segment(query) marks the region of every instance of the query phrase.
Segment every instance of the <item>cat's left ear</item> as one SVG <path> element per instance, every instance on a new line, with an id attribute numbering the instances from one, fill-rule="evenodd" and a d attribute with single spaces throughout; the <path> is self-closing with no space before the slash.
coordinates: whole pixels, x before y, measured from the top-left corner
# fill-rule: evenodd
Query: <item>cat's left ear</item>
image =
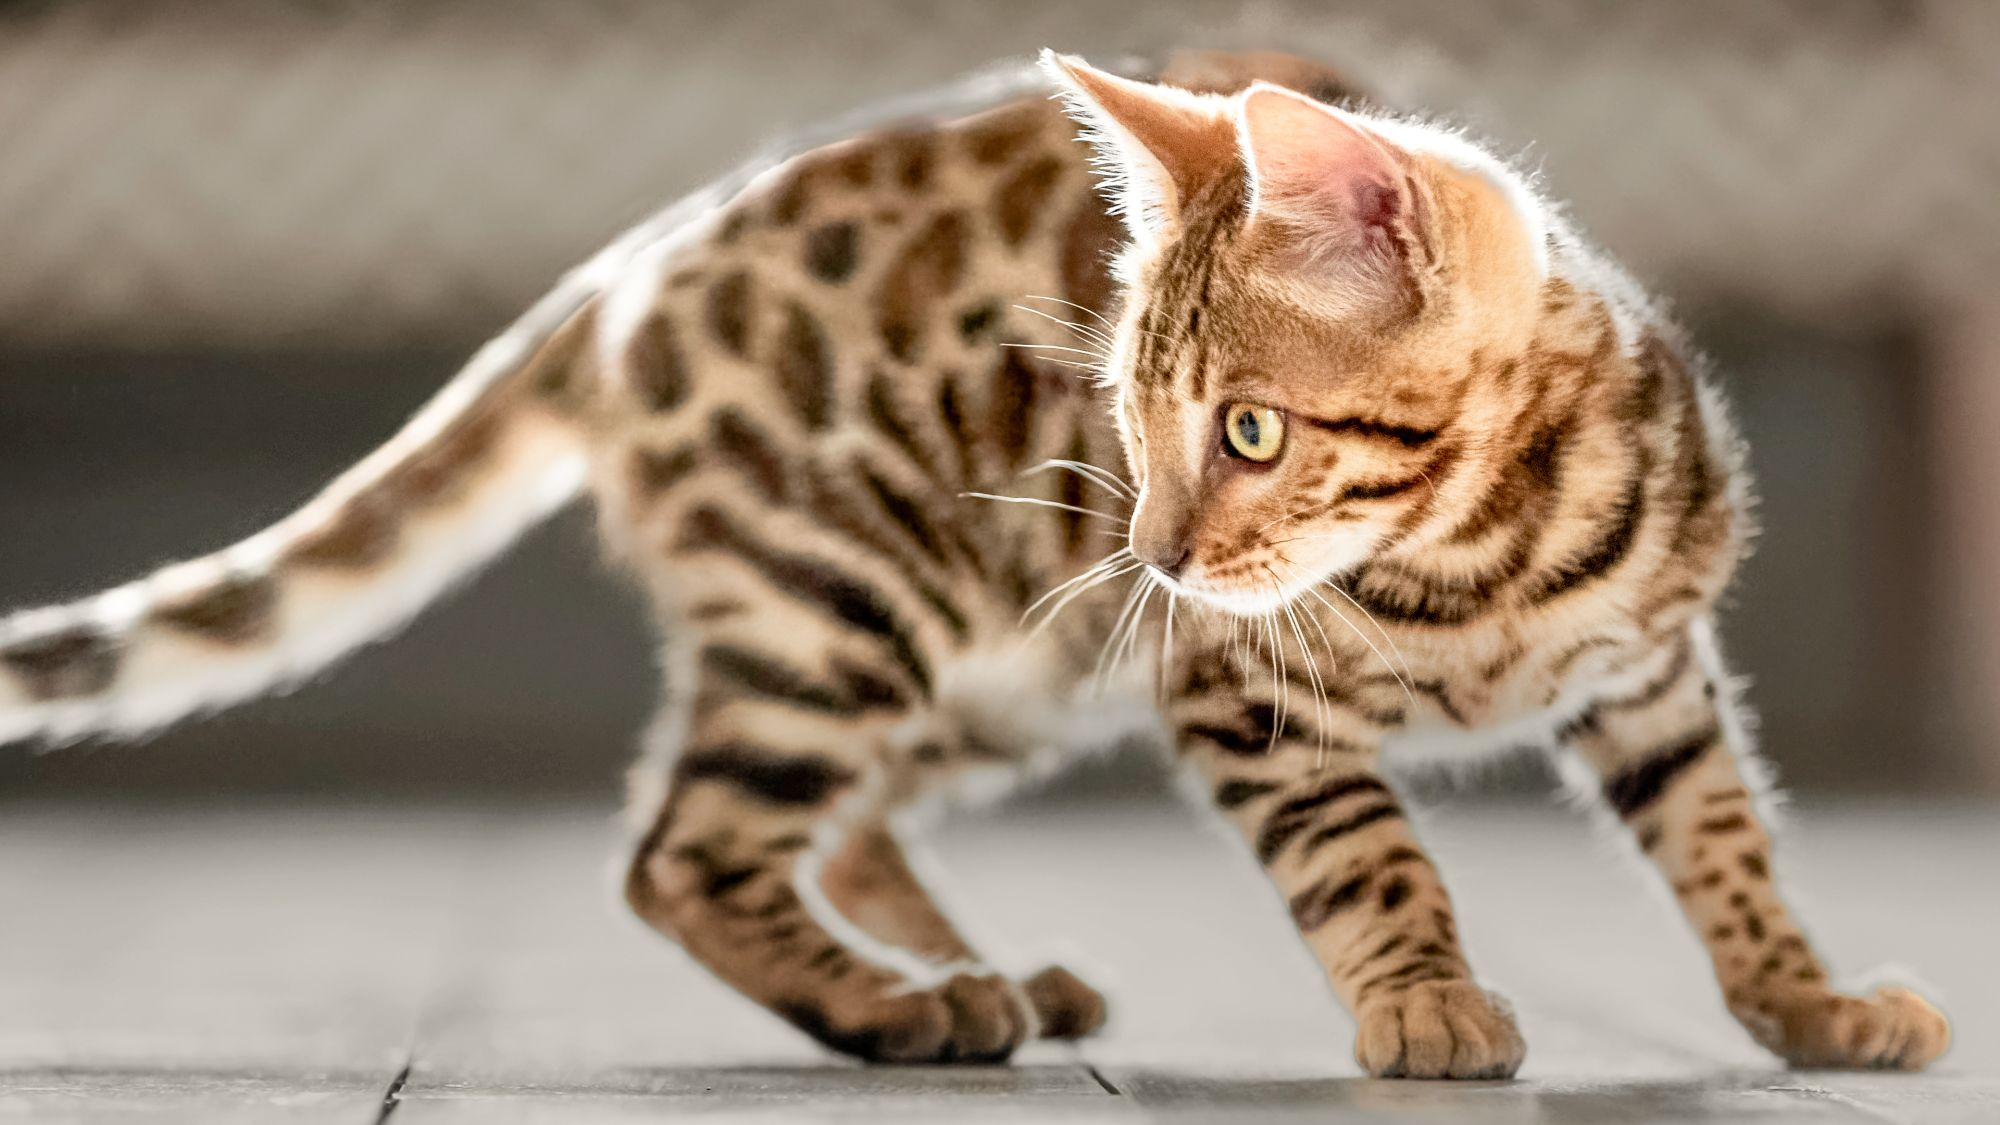
<path id="1" fill-rule="evenodd" d="M 1412 268 L 1421 268 L 1429 243 L 1422 228 L 1427 218 L 1412 170 L 1412 157 L 1369 128 L 1364 120 L 1286 89 L 1260 82 L 1244 92 L 1237 105 L 1238 138 L 1248 175 L 1250 221 L 1280 224 L 1301 265 L 1328 272 L 1407 276 Z"/>
<path id="2" fill-rule="evenodd" d="M 1176 222 L 1191 196 L 1219 170 L 1231 166 L 1237 158 L 1234 125 L 1224 99 L 1127 79 L 1090 67 L 1079 58 L 1044 51 L 1041 64 L 1061 88 L 1068 112 L 1087 128 L 1086 138 L 1098 149 L 1106 175 L 1105 189 L 1136 240 L 1154 240 Z"/>

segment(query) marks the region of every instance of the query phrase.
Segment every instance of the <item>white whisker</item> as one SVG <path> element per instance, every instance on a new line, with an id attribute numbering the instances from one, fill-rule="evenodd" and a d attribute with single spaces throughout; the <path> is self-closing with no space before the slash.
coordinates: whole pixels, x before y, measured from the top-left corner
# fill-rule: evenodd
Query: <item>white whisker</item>
<path id="1" fill-rule="evenodd" d="M 1023 299 L 1048 301 L 1075 309 L 1082 312 L 1098 321 L 1107 329 L 1116 330 L 1116 324 L 1100 312 L 1078 303 L 1057 297 L 1045 295 L 1028 295 Z"/>
<path id="2" fill-rule="evenodd" d="M 1298 619 L 1298 615 L 1289 601 L 1282 601 L 1280 606 L 1307 663 L 1307 672 L 1309 684 L 1314 694 L 1314 727 L 1318 750 L 1316 768 L 1324 764 L 1326 730 L 1328 723 L 1326 692 L 1317 662 Z M 1282 592 L 1282 583 L 1275 572 L 1267 564 L 1266 569 Z"/>
<path id="3" fill-rule="evenodd" d="M 1107 358 L 1099 352 L 1062 345 L 1027 342 L 1002 342 L 1001 347 L 1024 350 L 1064 352 L 1084 356 L 1099 364 Z"/>
<path id="4" fill-rule="evenodd" d="M 1079 514 L 1116 523 L 1122 524 L 1126 522 L 1118 516 L 1056 501 L 1032 497 L 1007 496 L 978 492 L 963 492 L 958 494 L 961 498 L 976 498 L 999 502 L 1024 504 L 1047 507 Z"/>
<path id="5" fill-rule="evenodd" d="M 1053 470 L 1066 470 L 1093 482 L 1120 497 L 1129 500 L 1136 499 L 1136 494 L 1127 483 L 1101 468 L 1086 462 L 1067 459 L 1050 459 L 1024 471 L 1020 476 L 1025 477 Z"/>
<path id="6" fill-rule="evenodd" d="M 1309 586 L 1305 589 L 1317 599 L 1345 625 L 1376 655 L 1385 668 L 1402 688 L 1412 708 L 1416 707 L 1416 700 L 1410 682 L 1392 665 L 1379 647 L 1334 605 L 1319 594 L 1316 588 Z"/>
<path id="7" fill-rule="evenodd" d="M 1096 575 L 1084 584 L 1071 589 L 1054 603 L 1042 620 L 1031 629 L 1028 635 L 1031 640 L 1041 635 L 1066 607 L 1091 589 L 1142 568 L 1145 564 L 1132 560 L 1126 565 Z"/>
<path id="8" fill-rule="evenodd" d="M 1017 304 L 1012 307 L 1018 311 L 1041 318 L 1075 333 L 1082 339 L 1109 349 L 1113 343 L 1112 338 L 1102 330 L 1090 325 L 1081 323 L 1056 316 L 1046 311 Z"/>
<path id="9" fill-rule="evenodd" d="M 1407 660 L 1401 652 L 1393 637 L 1370 612 L 1332 578 L 1323 579 L 1323 584 L 1331 588 L 1366 618 L 1387 643 L 1401 665 L 1404 673 L 1411 680 L 1415 679 Z"/>

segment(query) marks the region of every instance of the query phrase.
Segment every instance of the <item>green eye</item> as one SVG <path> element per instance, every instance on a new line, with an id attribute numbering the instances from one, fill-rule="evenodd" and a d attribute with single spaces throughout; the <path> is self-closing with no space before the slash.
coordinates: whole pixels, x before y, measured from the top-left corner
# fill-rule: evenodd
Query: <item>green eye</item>
<path id="1" fill-rule="evenodd" d="M 1226 408 L 1224 416 L 1225 437 L 1229 450 L 1235 455 L 1257 462 L 1270 462 L 1280 453 L 1284 437 L 1283 415 L 1272 408 L 1245 403 L 1233 403 Z"/>

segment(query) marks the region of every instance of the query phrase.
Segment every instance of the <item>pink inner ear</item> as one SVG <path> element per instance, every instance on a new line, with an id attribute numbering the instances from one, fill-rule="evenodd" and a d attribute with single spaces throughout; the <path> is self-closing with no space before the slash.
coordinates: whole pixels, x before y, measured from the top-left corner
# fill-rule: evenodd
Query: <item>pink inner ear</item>
<path id="1" fill-rule="evenodd" d="M 1319 243 L 1387 249 L 1397 244 L 1392 232 L 1407 219 L 1403 163 L 1387 144 L 1340 113 L 1285 89 L 1259 84 L 1244 95 L 1239 112 L 1239 140 L 1250 174 L 1254 216 L 1267 214 L 1306 228 L 1301 232 Z"/>

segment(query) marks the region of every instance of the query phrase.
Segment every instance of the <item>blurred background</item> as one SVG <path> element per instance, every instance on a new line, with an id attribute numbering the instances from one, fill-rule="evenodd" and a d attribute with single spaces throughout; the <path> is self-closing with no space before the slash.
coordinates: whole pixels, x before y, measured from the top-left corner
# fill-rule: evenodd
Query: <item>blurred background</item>
<path id="1" fill-rule="evenodd" d="M 1537 167 L 1585 227 L 1679 308 L 1716 360 L 1752 441 L 1767 530 L 1724 625 L 1785 782 L 1808 794 L 2000 794 L 2000 120 L 2000 6 L 1980 0 L 1707 0 L 1617 5 L 1586 0 L 1094 3 L 1064 0 L 987 3 L 568 0 L 73 0 L 0 2 L 0 606 L 15 608 L 84 593 L 257 530 L 370 448 L 559 273 L 660 203 L 725 171 L 777 133 L 1048 45 L 1101 58 L 1180 45 L 1278 48 L 1327 58 L 1393 103 L 1447 114 Z M 636 599 L 596 563 L 586 511 L 545 528 L 471 589 L 306 691 L 173 731 L 147 746 L 0 754 L 0 800 L 329 796 L 367 800 L 613 797 L 656 687 Z M 1151 787 L 1143 769 L 1100 769 L 1079 792 Z"/>

